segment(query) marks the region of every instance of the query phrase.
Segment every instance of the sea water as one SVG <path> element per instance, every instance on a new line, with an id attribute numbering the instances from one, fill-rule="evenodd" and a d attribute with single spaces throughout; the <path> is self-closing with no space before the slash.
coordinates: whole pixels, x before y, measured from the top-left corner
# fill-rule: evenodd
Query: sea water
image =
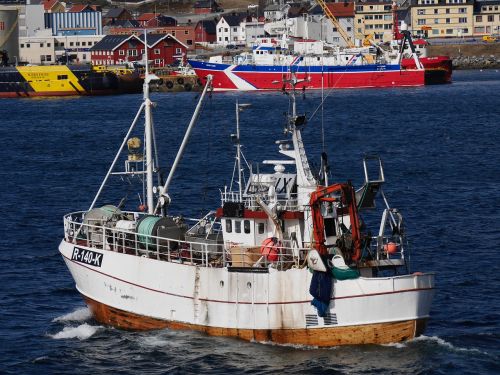
<path id="1" fill-rule="evenodd" d="M 319 91 L 298 94 L 297 108 L 311 118 L 302 131 L 312 167 L 318 167 L 322 150 L 328 153 L 332 175 L 331 182 L 352 179 L 356 187 L 363 182 L 362 157 L 373 153 L 383 158 L 387 183 L 383 189 L 391 204 L 402 211 L 412 246 L 411 271 L 436 272 L 436 293 L 426 334 L 406 343 L 340 347 L 325 349 L 246 342 L 232 338 L 209 337 L 190 331 L 127 332 L 101 325 L 91 318 L 57 249 L 63 234 L 62 216 L 67 213 L 88 208 L 140 104 L 142 95 L 40 99 L 0 99 L 0 229 L 0 372 L 15 374 L 53 374 L 126 373 L 136 374 L 195 373 L 317 373 L 499 374 L 500 336 L 500 72 L 492 71 L 456 71 L 453 84 L 415 88 Z M 196 217 L 220 205 L 219 189 L 230 183 L 236 153 L 229 134 L 235 132 L 235 101 L 253 104 L 240 114 L 242 148 L 249 164 L 277 157 L 275 140 L 282 138 L 289 98 L 279 92 L 267 93 L 215 93 L 207 100 L 170 190 L 172 199 L 171 212 Z M 154 115 L 162 166 L 168 172 L 196 103 L 197 93 L 154 94 Z M 117 203 L 123 198 L 133 207 L 141 204 L 134 192 L 103 191 L 103 203 Z"/>

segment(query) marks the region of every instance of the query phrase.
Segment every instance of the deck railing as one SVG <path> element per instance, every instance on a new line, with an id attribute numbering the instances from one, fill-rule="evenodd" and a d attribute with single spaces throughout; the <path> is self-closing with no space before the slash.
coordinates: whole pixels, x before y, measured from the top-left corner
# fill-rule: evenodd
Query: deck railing
<path id="1" fill-rule="evenodd" d="M 291 241 L 283 241 L 281 246 L 275 247 L 276 253 L 271 259 L 261 255 L 260 246 L 254 247 L 249 247 L 233 242 L 219 242 L 213 243 L 179 240 L 142 234 L 137 232 L 114 227 L 114 225 L 96 225 L 89 223 L 83 223 L 83 212 L 77 212 L 64 216 L 65 241 L 74 244 L 98 249 L 151 258 L 164 261 L 189 264 L 204 267 L 257 267 L 261 268 L 269 266 L 279 269 L 287 269 L 298 265 L 303 262 L 307 253 L 310 249 L 293 247 Z"/>
<path id="2" fill-rule="evenodd" d="M 250 247 L 238 243 L 213 240 L 209 241 L 189 241 L 148 235 L 118 228 L 113 225 L 96 225 L 82 222 L 85 212 L 76 212 L 64 216 L 64 225 L 65 241 L 77 245 L 171 262 L 182 263 L 204 267 L 254 267 L 265 268 L 269 266 L 281 270 L 297 267 L 305 264 L 307 254 L 312 248 L 311 243 L 305 244 L 310 247 L 296 247 L 296 241 L 283 240 L 280 246 L 273 247 L 271 256 L 262 256 L 260 246 Z M 381 265 L 388 266 L 392 265 L 397 266 L 404 264 L 405 252 L 405 244 L 402 238 L 391 236 L 375 237 L 362 249 L 362 264 L 367 262 L 373 266 Z M 198 220 L 186 219 L 194 224 L 201 222 Z M 123 213 L 127 215 L 145 215 L 134 213 Z"/>

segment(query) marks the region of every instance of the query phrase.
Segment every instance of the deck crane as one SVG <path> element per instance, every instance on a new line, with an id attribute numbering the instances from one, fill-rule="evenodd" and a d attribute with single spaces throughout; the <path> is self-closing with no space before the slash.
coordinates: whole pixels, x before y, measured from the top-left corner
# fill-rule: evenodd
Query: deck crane
<path id="1" fill-rule="evenodd" d="M 339 33 L 346 43 L 349 48 L 351 48 L 355 47 L 354 43 L 353 42 L 345 30 L 344 30 L 339 21 L 333 14 L 327 6 L 324 0 L 315 0 L 322 9 L 324 13 L 329 19 L 335 27 Z"/>
<path id="2" fill-rule="evenodd" d="M 336 202 L 341 210 L 348 212 L 351 226 L 350 231 L 353 246 L 349 255 L 351 261 L 359 261 L 361 254 L 361 242 L 360 225 L 354 187 L 349 183 L 337 183 L 326 187 L 322 186 L 318 186 L 316 191 L 313 191 L 310 196 L 310 204 L 313 223 L 314 246 L 319 253 L 323 255 L 327 255 L 327 248 L 325 244 L 325 223 L 322 212 L 322 205 L 325 203 L 332 203 Z"/>

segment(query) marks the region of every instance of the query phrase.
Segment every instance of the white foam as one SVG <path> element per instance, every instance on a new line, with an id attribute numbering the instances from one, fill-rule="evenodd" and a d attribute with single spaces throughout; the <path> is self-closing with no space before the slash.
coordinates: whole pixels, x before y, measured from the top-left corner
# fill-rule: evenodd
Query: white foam
<path id="1" fill-rule="evenodd" d="M 79 321 L 82 322 L 87 320 L 91 318 L 91 314 L 89 309 L 86 307 L 84 308 L 80 308 L 72 312 L 59 317 L 53 319 L 53 323 L 54 322 Z"/>
<path id="2" fill-rule="evenodd" d="M 488 353 L 486 353 L 474 348 L 465 348 L 457 347 L 441 338 L 436 336 L 428 336 L 422 335 L 410 341 L 411 342 L 428 341 L 433 342 L 451 351 L 462 352 L 471 352 L 484 354 L 488 355 Z"/>
<path id="3" fill-rule="evenodd" d="M 161 338 L 157 336 L 146 336 L 148 337 L 143 337 L 141 340 L 141 344 L 152 347 L 162 347 L 166 346 L 171 342 L 169 341 Z"/>
<path id="4" fill-rule="evenodd" d="M 398 349 L 405 348 L 407 347 L 406 343 L 396 342 L 398 343 L 394 343 L 382 344 L 382 346 L 398 348 Z"/>
<path id="5" fill-rule="evenodd" d="M 83 324 L 76 327 L 64 327 L 62 331 L 50 336 L 55 339 L 68 339 L 77 338 L 81 340 L 87 339 L 96 333 L 102 327 L 98 326 L 92 326 L 86 323 Z"/>

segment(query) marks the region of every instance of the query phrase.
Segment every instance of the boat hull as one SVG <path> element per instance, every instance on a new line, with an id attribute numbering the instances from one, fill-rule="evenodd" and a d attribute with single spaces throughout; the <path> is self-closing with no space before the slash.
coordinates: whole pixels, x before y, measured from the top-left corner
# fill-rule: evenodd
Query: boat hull
<path id="1" fill-rule="evenodd" d="M 450 57 L 446 56 L 437 56 L 435 57 L 421 57 L 420 61 L 424 67 L 425 71 L 425 85 L 436 84 L 444 84 L 452 82 L 452 61 Z M 415 69 L 416 67 L 414 59 L 402 59 L 402 66 L 406 69 Z"/>
<path id="2" fill-rule="evenodd" d="M 278 344 L 326 347 L 342 345 L 375 344 L 385 344 L 406 341 L 424 333 L 427 323 L 427 318 L 404 321 L 354 326 L 321 328 L 311 329 L 306 328 L 300 329 L 243 329 L 207 326 L 159 319 L 143 316 L 112 307 L 87 297 L 83 296 L 85 302 L 95 319 L 102 324 L 126 330 L 152 330 L 159 329 L 192 330 L 197 331 L 213 336 L 221 336 L 234 337 L 249 341 L 264 342 L 272 342 Z"/>
<path id="3" fill-rule="evenodd" d="M 118 75 L 113 72 L 102 70 L 98 71 L 87 65 L 53 65 L 49 66 L 29 66 L 7 67 L 0 68 L 0 98 L 29 97 L 79 96 L 98 95 L 104 95 L 140 92 L 142 85 L 142 79 L 136 74 Z"/>
<path id="4" fill-rule="evenodd" d="M 343 66 L 279 66 L 237 65 L 221 64 L 190 60 L 189 62 L 202 82 L 205 83 L 207 75 L 213 75 L 213 90 L 238 90 L 243 91 L 266 90 L 281 90 L 284 80 L 290 78 L 290 69 L 294 69 L 297 79 L 305 81 L 295 86 L 299 89 L 344 88 L 406 87 L 421 86 L 425 84 L 425 71 L 416 69 L 400 69 L 399 65 L 379 64 Z"/>
<path id="5" fill-rule="evenodd" d="M 434 291 L 434 277 L 431 273 L 379 278 L 361 278 L 354 280 L 334 281 L 334 290 L 326 317 L 319 317 L 316 310 L 310 303 L 312 298 L 309 294 L 311 274 L 306 268 L 281 271 L 269 269 L 259 269 L 236 270 L 225 267 L 199 267 L 195 265 L 142 257 L 72 244 L 62 240 L 59 249 L 76 283 L 78 291 L 82 294 L 94 317 L 101 323 L 125 329 L 141 330 L 165 328 L 197 330 L 211 335 L 239 337 L 243 339 L 288 344 L 323 346 L 374 343 L 379 344 L 403 341 L 423 333 L 428 316 Z M 74 251 L 90 251 L 99 262 L 75 260 Z"/>

